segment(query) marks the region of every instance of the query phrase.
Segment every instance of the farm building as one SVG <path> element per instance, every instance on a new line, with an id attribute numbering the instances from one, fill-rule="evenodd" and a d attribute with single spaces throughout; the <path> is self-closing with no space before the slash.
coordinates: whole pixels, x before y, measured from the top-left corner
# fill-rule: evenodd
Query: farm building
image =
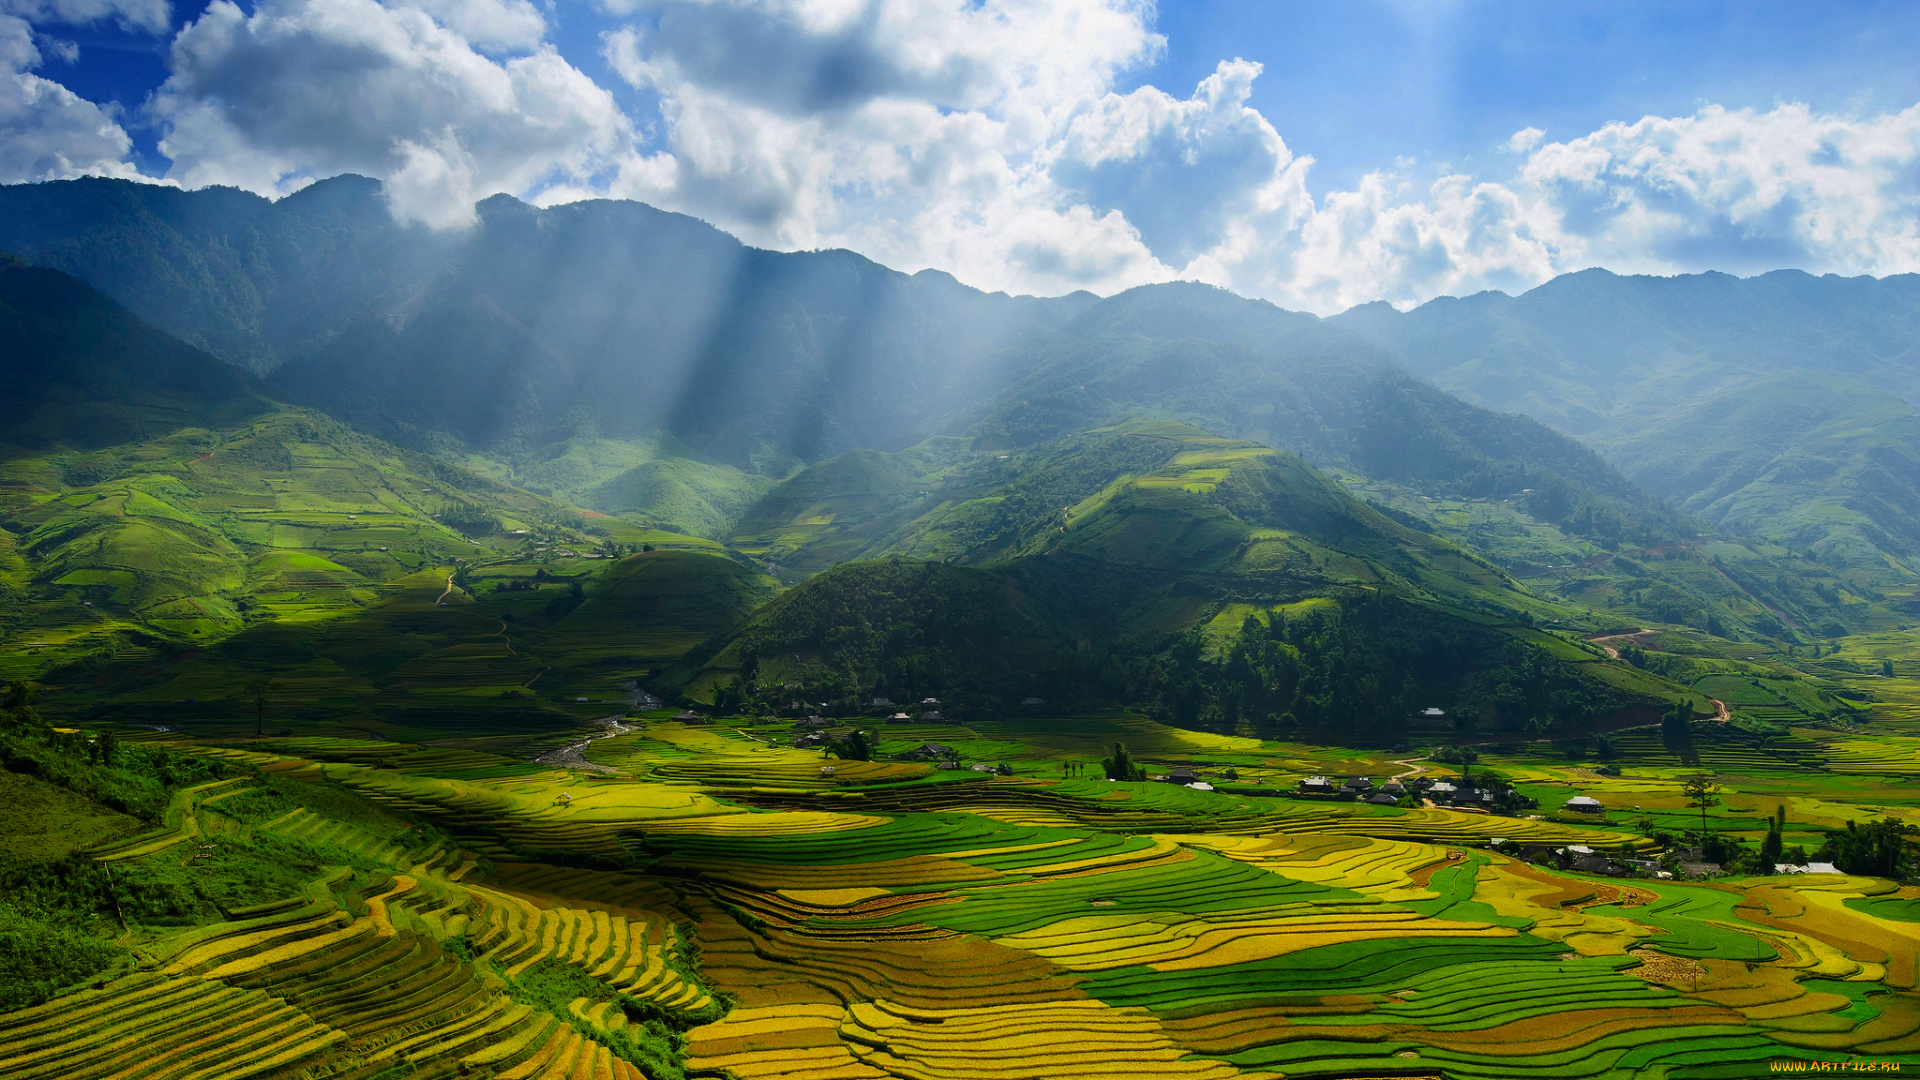
<path id="1" fill-rule="evenodd" d="M 924 761 L 946 758 L 957 756 L 957 752 L 952 747 L 941 744 L 928 743 L 899 755 L 899 760 Z"/>
<path id="2" fill-rule="evenodd" d="M 1307 777 L 1301 780 L 1298 785 L 1300 791 L 1304 793 L 1330 794 L 1334 789 L 1334 784 L 1330 778 L 1316 775 Z"/>
<path id="3" fill-rule="evenodd" d="M 930 710 L 922 713 L 918 720 L 923 723 L 946 723 L 944 716 L 939 712 L 934 710 Z"/>
<path id="4" fill-rule="evenodd" d="M 1364 801 L 1370 804 L 1388 806 L 1397 806 L 1399 801 L 1397 797 L 1382 791 L 1369 796 Z"/>
<path id="5" fill-rule="evenodd" d="M 886 722 L 890 724 L 908 724 L 913 723 L 912 717 L 904 712 L 894 712 L 888 717 Z"/>
<path id="6" fill-rule="evenodd" d="M 711 722 L 705 717 L 698 713 L 691 710 L 687 710 L 672 716 L 673 721 L 689 725 L 703 725 Z"/>
<path id="7" fill-rule="evenodd" d="M 1583 795 L 1568 799 L 1563 808 L 1570 811 L 1585 813 L 1599 813 L 1604 812 L 1604 807 L 1598 800 Z"/>
<path id="8" fill-rule="evenodd" d="M 887 698 L 883 697 L 876 697 L 867 704 L 866 708 L 873 710 L 892 710 L 896 707 L 894 702 Z"/>
<path id="9" fill-rule="evenodd" d="M 1182 766 L 1172 769 L 1164 778 L 1166 782 L 1187 786 L 1201 781 L 1201 776 L 1189 767 Z"/>
<path id="10" fill-rule="evenodd" d="M 1363 796 L 1371 792 L 1374 786 L 1370 778 L 1362 776 L 1356 776 L 1348 779 L 1342 786 L 1343 793 L 1359 796 Z"/>

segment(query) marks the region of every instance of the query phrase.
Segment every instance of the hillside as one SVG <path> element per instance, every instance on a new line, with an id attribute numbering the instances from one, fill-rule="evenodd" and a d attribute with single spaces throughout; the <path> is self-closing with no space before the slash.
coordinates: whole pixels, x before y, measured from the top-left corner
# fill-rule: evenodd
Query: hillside
<path id="1" fill-rule="evenodd" d="M 1715 273 L 1671 278 L 1623 277 L 1598 269 L 1567 275 L 1514 298 L 1498 293 L 1436 300 L 1403 314 L 1381 303 L 1356 308 L 1329 320 L 1364 334 L 1447 391 L 1490 408 L 1520 412 L 1584 439 L 1672 505 L 1725 529 L 1812 551 L 1872 574 L 1886 571 L 1885 556 L 1906 560 L 1914 550 L 1904 520 L 1913 444 L 1899 403 L 1920 403 L 1920 276 L 1842 279 L 1784 270 L 1745 280 Z M 1911 587 L 1912 574 L 1901 572 L 1898 586 Z"/>
<path id="2" fill-rule="evenodd" d="M 1680 534 L 1687 527 L 1591 450 L 1535 422 L 1473 407 L 1410 375 L 1384 350 L 1342 327 L 1200 285 L 1177 284 L 1138 288 L 1094 306 L 1058 333 L 1034 337 L 1007 366 L 1023 374 L 976 409 L 971 422 L 983 437 L 1016 446 L 1061 434 L 1132 409 L 1151 409 L 1227 435 L 1293 451 L 1320 465 L 1411 485 L 1431 493 L 1493 498 L 1523 494 L 1538 515 L 1595 539 L 1643 541 Z"/>
<path id="3" fill-rule="evenodd" d="M 1881 552 L 1898 557 L 1911 569 L 1920 555 L 1920 413 L 1897 397 L 1842 378 L 1789 371 L 1693 405 L 1671 419 L 1610 440 L 1612 457 L 1639 482 L 1695 517 L 1726 531 L 1764 538 L 1842 565 L 1871 565 Z"/>
<path id="4" fill-rule="evenodd" d="M 57 448 L 87 450 L 168 434 L 187 426 L 209 427 L 235 423 L 270 408 L 256 379 L 151 327 L 93 289 L 63 273 L 31 266 L 0 252 L 0 395 L 8 404 L 0 419 L 0 458 Z"/>
<path id="5" fill-rule="evenodd" d="M 697 649 L 664 683 L 698 697 L 783 699 L 782 682 L 799 682 L 810 699 L 852 704 L 868 695 L 931 689 L 962 716 L 995 717 L 1034 697 L 1071 711 L 1145 703 L 1172 722 L 1233 731 L 1244 721 L 1262 731 L 1329 727 L 1340 717 L 1372 739 L 1401 729 L 1419 700 L 1482 718 L 1489 728 L 1584 727 L 1667 698 L 1673 689 L 1624 668 L 1593 669 L 1602 656 L 1532 627 L 1536 621 L 1578 620 L 1578 612 L 1542 601 L 1472 552 L 1382 515 L 1294 455 L 1165 422 L 1137 420 L 1010 454 L 955 455 L 951 446 L 923 447 L 916 461 L 863 453 L 829 461 L 778 487 L 767 503 L 790 512 L 787 521 L 769 521 L 767 558 L 786 571 L 829 560 L 839 563 L 776 600 L 732 634 Z M 1497 687 L 1518 681 L 1531 687 L 1527 710 L 1501 712 Z M 1247 653 L 1266 656 L 1264 676 L 1229 678 L 1222 669 Z"/>

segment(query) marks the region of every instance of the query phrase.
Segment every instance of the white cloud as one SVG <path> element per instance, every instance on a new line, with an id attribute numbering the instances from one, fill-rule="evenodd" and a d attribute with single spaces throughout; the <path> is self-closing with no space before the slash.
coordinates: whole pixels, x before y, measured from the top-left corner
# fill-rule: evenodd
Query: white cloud
<path id="1" fill-rule="evenodd" d="M 414 5 L 481 50 L 524 51 L 538 47 L 545 37 L 548 25 L 539 10 L 526 0 L 414 0 Z"/>
<path id="2" fill-rule="evenodd" d="M 165 126 L 159 149 L 173 161 L 168 176 L 187 185 L 230 184 L 269 195 L 293 191 L 314 178 L 355 171 L 386 179 L 397 216 L 441 227 L 472 220 L 472 200 L 502 191 L 523 195 L 586 178 L 616 162 L 630 144 L 630 126 L 609 95 L 547 46 L 533 42 L 522 54 L 496 59 L 481 55 L 466 36 L 435 20 L 423 7 L 382 5 L 371 0 L 262 0 L 250 16 L 228 0 L 217 0 L 171 44 L 171 75 L 152 100 L 149 111 Z M 479 7 L 514 15 L 515 5 L 463 5 L 492 44 L 527 39 L 528 27 L 486 22 Z"/>
<path id="3" fill-rule="evenodd" d="M 172 10 L 167 0 L 0 0 L 0 13 L 14 15 L 36 25 L 49 23 L 72 25 L 81 25 L 110 20 L 124 27 L 156 34 L 164 33 L 170 27 Z"/>
<path id="4" fill-rule="evenodd" d="M 79 97 L 57 83 L 30 73 L 43 60 L 25 19 L 0 14 L 0 182 L 11 183 L 70 178 L 83 175 L 139 176 L 126 160 L 132 141 L 114 117 L 98 106 Z"/>
<path id="5" fill-rule="evenodd" d="M 1678 274 L 1711 269 L 1747 274 L 1791 266 L 1815 272 L 1882 275 L 1920 270 L 1920 106 L 1867 119 L 1815 113 L 1802 104 L 1785 104 L 1766 111 L 1706 107 L 1693 116 L 1618 123 L 1566 142 L 1546 142 L 1530 128 L 1509 143 L 1525 152 L 1514 174 L 1496 181 L 1451 174 L 1421 187 L 1390 173 L 1369 174 L 1355 190 L 1326 194 L 1298 229 L 1255 228 L 1263 243 L 1238 260 L 1220 259 L 1209 278 L 1279 302 L 1325 312 L 1381 297 L 1404 305 L 1442 294 L 1460 295 L 1489 288 L 1516 292 L 1571 271 L 1599 265 L 1621 273 Z"/>
<path id="6" fill-rule="evenodd" d="M 978 285 L 1033 291 L 1118 287 L 1171 276 L 1120 210 L 1065 199 L 1048 171 L 1077 112 L 1098 101 L 1121 71 L 1157 58 L 1165 42 L 1150 30 L 1151 6 L 1132 0 L 875 0 L 865 3 L 828 0 L 715 0 L 609 0 L 609 7 L 646 19 L 607 38 L 607 59 L 622 79 L 659 95 L 663 137 L 654 153 L 629 158 L 612 191 L 701 215 L 757 243 L 793 248 L 844 244 L 906 270 L 937 266 Z"/>
<path id="7" fill-rule="evenodd" d="M 1920 107 L 1881 116 L 1824 115 L 1794 104 L 1617 123 L 1559 142 L 1532 126 L 1512 134 L 1482 174 L 1413 178 L 1414 160 L 1402 158 L 1344 190 L 1310 191 L 1311 166 L 1250 103 L 1261 65 L 1228 59 L 1189 92 L 1121 82 L 1163 54 L 1150 0 L 597 0 L 627 23 L 602 39 L 608 66 L 651 110 L 633 118 L 547 41 L 551 9 L 527 0 L 262 0 L 250 10 L 216 0 L 171 42 L 171 76 L 147 106 L 174 181 L 284 194 L 317 177 L 353 170 L 385 179 L 396 216 L 444 227 L 470 221 L 473 201 L 501 190 L 546 203 L 613 194 L 697 214 L 758 244 L 789 249 L 844 245 L 908 271 L 937 266 L 981 287 L 1046 293 L 1190 277 L 1321 313 L 1381 297 L 1406 305 L 1442 293 L 1523 289 L 1559 273 L 1599 264 L 1622 272 L 1757 271 L 1779 266 L 1876 274 L 1920 270 Z M 114 117 L 31 72 L 55 46 L 28 33 L 28 20 L 164 26 L 167 0 L 0 0 L 9 30 L 0 36 L 0 167 L 14 178 L 129 172 L 126 135 Z"/>

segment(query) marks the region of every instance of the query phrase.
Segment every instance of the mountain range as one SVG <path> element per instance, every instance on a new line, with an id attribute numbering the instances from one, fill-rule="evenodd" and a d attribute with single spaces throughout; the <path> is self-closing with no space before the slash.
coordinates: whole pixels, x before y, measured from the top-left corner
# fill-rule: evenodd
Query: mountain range
<path id="1" fill-rule="evenodd" d="M 1525 682 L 1535 715 L 1489 718 L 1506 726 L 1649 707 L 1674 687 L 1597 661 L 1578 635 L 1643 623 L 1798 643 L 1907 623 L 1919 546 L 1915 279 L 1629 278 L 1586 271 L 1526 293 L 1440 300 L 1404 313 L 1374 304 L 1325 320 L 1190 282 L 1042 299 L 976 291 L 935 270 L 907 276 L 845 251 L 760 252 L 694 219 L 620 201 L 536 208 L 501 195 L 483 202 L 470 231 L 439 233 L 394 224 L 376 182 L 340 176 L 278 201 L 95 179 L 0 188 L 0 315 L 8 329 L 0 376 L 20 404 L 0 422 L 0 602 L 13 672 L 159 698 L 229 683 L 280 649 L 349 682 L 339 707 L 440 684 L 420 673 L 489 656 L 536 680 L 636 675 L 701 701 L 769 671 L 825 694 L 925 681 L 987 710 L 1039 691 L 1089 707 L 1153 701 L 1176 717 L 1253 710 L 1307 725 L 1332 716 L 1324 691 L 1253 705 L 1216 688 L 1204 709 L 1172 673 L 1260 626 L 1333 602 L 1375 630 L 1345 651 L 1368 658 L 1366 714 L 1389 726 L 1417 700 L 1462 700 Z M 407 626 L 427 592 L 435 609 L 468 605 L 460 634 L 422 637 L 385 667 L 328 625 Z M 649 610 L 669 580 L 700 583 L 699 618 Z M 656 626 L 657 646 L 624 650 L 606 643 L 625 619 Z M 1445 665 L 1408 662 L 1418 624 Z M 562 551 L 616 556 L 604 568 L 552 562 Z M 196 676 L 161 661 L 203 642 Z"/>

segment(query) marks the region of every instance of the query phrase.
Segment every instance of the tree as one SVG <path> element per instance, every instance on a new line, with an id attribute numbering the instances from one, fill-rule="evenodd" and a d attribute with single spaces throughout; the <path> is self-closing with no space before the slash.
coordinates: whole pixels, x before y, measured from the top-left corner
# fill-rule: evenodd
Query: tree
<path id="1" fill-rule="evenodd" d="M 1845 829 L 1832 832 L 1818 854 L 1819 859 L 1832 862 L 1845 873 L 1899 878 L 1911 864 L 1912 825 L 1885 818 L 1864 827 L 1850 820 Z"/>
<path id="2" fill-rule="evenodd" d="M 256 709 L 256 736 L 264 736 L 264 710 L 268 702 L 268 696 L 277 686 L 272 680 L 255 680 L 245 685 L 244 689 L 247 699 Z"/>
<path id="3" fill-rule="evenodd" d="M 17 730 L 38 727 L 39 715 L 32 705 L 35 694 L 34 688 L 25 680 L 16 680 L 8 684 L 3 698 L 0 698 L 0 708 L 4 710 L 9 725 Z"/>
<path id="4" fill-rule="evenodd" d="M 1102 760 L 1106 776 L 1109 780 L 1137 781 L 1146 779 L 1144 769 L 1132 761 L 1128 752 L 1123 743 L 1115 742 L 1112 755 Z"/>
<path id="5" fill-rule="evenodd" d="M 834 755 L 845 760 L 866 761 L 872 760 L 872 743 L 867 733 L 855 729 L 843 740 L 838 741 L 833 745 Z"/>
<path id="6" fill-rule="evenodd" d="M 1894 662 L 1890 659 L 1884 659 L 1882 663 L 1882 673 L 1884 677 L 1891 678 L 1895 676 Z"/>
<path id="7" fill-rule="evenodd" d="M 1786 817 L 1785 804 L 1777 804 L 1774 815 L 1769 819 L 1768 830 L 1760 848 L 1759 859 L 1762 873 L 1772 873 L 1774 865 L 1780 862 L 1784 853 L 1784 828 Z"/>
<path id="8" fill-rule="evenodd" d="M 1689 776 L 1683 778 L 1682 791 L 1687 800 L 1687 806 L 1700 809 L 1702 823 L 1701 834 L 1703 842 L 1708 832 L 1707 811 L 1712 807 L 1720 804 L 1719 794 L 1721 789 L 1709 775 L 1702 773 Z"/>

